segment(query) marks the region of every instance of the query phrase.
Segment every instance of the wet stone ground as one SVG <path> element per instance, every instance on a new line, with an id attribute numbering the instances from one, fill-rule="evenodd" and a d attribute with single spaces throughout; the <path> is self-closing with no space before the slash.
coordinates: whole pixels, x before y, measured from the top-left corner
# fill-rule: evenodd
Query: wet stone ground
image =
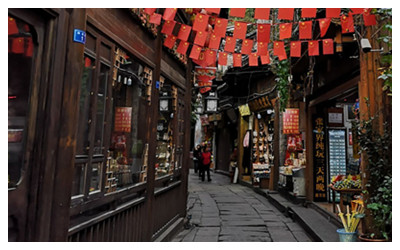
<path id="1" fill-rule="evenodd" d="M 179 233 L 173 238 L 172 242 L 294 242 L 298 241 L 305 242 L 313 241 L 311 239 L 301 227 L 279 211 L 264 197 L 254 192 L 251 188 L 236 184 L 230 183 L 229 177 L 219 174 L 213 173 L 211 182 L 201 182 L 192 169 L 189 175 L 189 193 L 187 207 L 190 220 L 186 228 Z"/>

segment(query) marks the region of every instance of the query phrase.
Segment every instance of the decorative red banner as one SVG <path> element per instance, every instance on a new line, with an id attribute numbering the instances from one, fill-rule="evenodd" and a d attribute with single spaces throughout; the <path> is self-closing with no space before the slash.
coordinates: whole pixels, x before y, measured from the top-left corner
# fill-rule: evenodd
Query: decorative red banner
<path id="1" fill-rule="evenodd" d="M 270 64 L 270 57 L 268 52 L 267 55 L 262 55 L 260 56 L 261 62 L 261 64 L 265 65 L 266 64 Z"/>
<path id="2" fill-rule="evenodd" d="M 200 87 L 199 90 L 200 93 L 203 94 L 211 90 L 211 87 L 208 86 L 212 86 L 212 82 L 210 81 L 206 82 L 198 82 L 198 86 Z"/>
<path id="3" fill-rule="evenodd" d="M 266 55 L 268 52 L 268 43 L 262 42 L 258 42 L 257 45 L 257 54 L 261 56 L 264 55 Z"/>
<path id="4" fill-rule="evenodd" d="M 342 8 L 326 8 L 326 18 L 338 18 L 340 17 L 341 9 Z"/>
<path id="5" fill-rule="evenodd" d="M 207 64 L 207 66 L 212 65 L 216 63 L 216 52 L 210 49 L 208 49 L 205 54 L 205 60 Z"/>
<path id="6" fill-rule="evenodd" d="M 225 44 L 224 51 L 229 52 L 234 52 L 236 44 L 236 39 L 232 37 L 228 36 L 226 38 Z"/>
<path id="7" fill-rule="evenodd" d="M 155 13 L 155 12 L 157 8 L 145 8 L 144 11 L 146 14 L 151 15 L 154 13 Z"/>
<path id="8" fill-rule="evenodd" d="M 303 22 L 299 22 L 299 39 L 312 39 L 312 21 L 305 21 Z"/>
<path id="9" fill-rule="evenodd" d="M 301 13 L 301 17 L 304 18 L 314 18 L 316 17 L 317 9 L 318 8 L 302 8 Z"/>
<path id="10" fill-rule="evenodd" d="M 189 43 L 186 41 L 180 41 L 180 42 L 177 48 L 177 52 L 181 54 L 185 55 L 189 46 Z"/>
<path id="11" fill-rule="evenodd" d="M 290 44 L 290 56 L 293 57 L 301 57 L 301 41 L 291 41 Z"/>
<path id="12" fill-rule="evenodd" d="M 319 41 L 317 40 L 313 40 L 315 41 L 308 41 L 308 48 L 309 56 L 318 56 L 319 54 Z"/>
<path id="13" fill-rule="evenodd" d="M 191 30 L 192 27 L 188 25 L 182 24 L 181 24 L 179 32 L 177 38 L 184 41 L 188 41 L 187 40 L 190 34 Z"/>
<path id="14" fill-rule="evenodd" d="M 194 40 L 194 44 L 196 44 L 203 47 L 206 41 L 207 36 L 208 32 L 204 31 L 198 31 L 196 35 Z"/>
<path id="15" fill-rule="evenodd" d="M 195 31 L 205 31 L 207 27 L 208 23 L 209 16 L 204 14 L 198 13 L 195 18 L 192 29 Z"/>
<path id="16" fill-rule="evenodd" d="M 170 49 L 173 49 L 171 48 L 175 45 L 176 39 L 176 37 L 172 35 L 168 36 L 167 36 L 164 41 L 164 46 Z"/>
<path id="17" fill-rule="evenodd" d="M 177 10 L 177 8 L 167 8 L 164 10 L 163 19 L 166 20 L 170 20 L 170 21 L 174 20 Z"/>
<path id="18" fill-rule="evenodd" d="M 376 25 L 376 18 L 374 14 L 371 14 L 371 9 L 364 9 L 363 15 L 364 25 L 367 26 L 372 26 Z"/>
<path id="19" fill-rule="evenodd" d="M 334 54 L 334 52 L 333 39 L 325 39 L 322 41 L 323 45 L 323 54 L 326 55 Z"/>
<path id="20" fill-rule="evenodd" d="M 292 34 L 292 23 L 281 23 L 279 26 L 279 39 L 282 40 L 286 39 L 291 38 Z"/>
<path id="21" fill-rule="evenodd" d="M 168 20 L 164 22 L 161 32 L 162 33 L 169 35 L 171 35 L 174 29 L 176 23 L 177 22 Z"/>
<path id="22" fill-rule="evenodd" d="M 273 48 L 273 52 L 275 56 L 282 57 L 282 58 L 286 56 L 285 48 L 284 46 L 284 42 L 280 41 L 275 41 L 274 44 Z"/>
<path id="23" fill-rule="evenodd" d="M 257 40 L 258 42 L 262 42 L 269 43 L 270 39 L 270 36 L 271 24 L 257 24 Z"/>
<path id="24" fill-rule="evenodd" d="M 238 53 L 234 53 L 233 56 L 233 66 L 236 67 L 242 67 L 242 55 Z"/>
<path id="25" fill-rule="evenodd" d="M 287 108 L 283 114 L 283 134 L 298 134 L 300 133 L 299 128 L 299 109 L 295 109 L 289 108 L 288 110 Z"/>
<path id="26" fill-rule="evenodd" d="M 343 33 L 353 33 L 355 31 L 354 26 L 353 16 L 351 15 L 347 16 L 345 15 L 341 15 L 340 19 L 341 19 L 342 34 Z"/>
<path id="27" fill-rule="evenodd" d="M 323 19 L 318 19 L 319 23 L 320 31 L 321 32 L 320 35 L 322 37 L 324 37 L 329 27 L 331 20 L 331 18 L 325 18 Z"/>
<path id="28" fill-rule="evenodd" d="M 243 18 L 245 15 L 246 8 L 230 8 L 229 16 L 230 14 L 230 16 Z"/>
<path id="29" fill-rule="evenodd" d="M 220 42 L 221 38 L 219 37 L 214 33 L 212 33 L 210 39 L 208 48 L 218 50 L 220 45 Z"/>
<path id="30" fill-rule="evenodd" d="M 234 28 L 233 37 L 237 39 L 244 39 L 246 38 L 247 28 L 247 23 L 243 22 L 236 21 L 234 24 Z"/>
<path id="31" fill-rule="evenodd" d="M 270 8 L 255 8 L 254 17 L 254 19 L 258 19 L 269 20 L 270 12 Z"/>
<path id="32" fill-rule="evenodd" d="M 225 37 L 226 33 L 226 31 L 228 23 L 228 19 L 220 18 L 216 18 L 214 27 L 214 31 L 215 35 L 219 36 L 220 37 Z"/>
<path id="33" fill-rule="evenodd" d="M 251 54 L 253 46 L 253 43 L 254 41 L 250 39 L 244 39 L 242 42 L 241 53 L 243 54 L 247 54 L 247 55 Z"/>
<path id="34" fill-rule="evenodd" d="M 219 52 L 218 55 L 218 64 L 224 66 L 228 65 L 227 64 L 227 59 L 228 53 L 224 52 Z"/>
<path id="35" fill-rule="evenodd" d="M 293 20 L 294 12 L 294 8 L 279 8 L 278 11 L 278 19 L 289 20 Z"/>
<path id="36" fill-rule="evenodd" d="M 162 16 L 160 14 L 154 13 L 151 16 L 150 14 L 149 23 L 150 23 L 158 25 L 160 25 Z"/>
<path id="37" fill-rule="evenodd" d="M 201 47 L 196 45 L 193 45 L 192 49 L 191 50 L 191 54 L 190 52 L 189 58 L 196 60 L 199 58 L 201 50 Z"/>
<path id="38" fill-rule="evenodd" d="M 249 56 L 249 66 L 258 66 L 258 57 L 257 53 L 251 53 Z"/>
<path id="39" fill-rule="evenodd" d="M 132 121 L 131 119 L 132 111 L 132 107 L 116 107 L 115 110 L 114 130 L 114 132 L 127 132 L 127 133 L 131 132 L 131 125 Z"/>
<path id="40" fill-rule="evenodd" d="M 218 15 L 220 13 L 220 9 L 222 8 L 205 8 L 205 10 L 209 13 L 213 13 Z"/>

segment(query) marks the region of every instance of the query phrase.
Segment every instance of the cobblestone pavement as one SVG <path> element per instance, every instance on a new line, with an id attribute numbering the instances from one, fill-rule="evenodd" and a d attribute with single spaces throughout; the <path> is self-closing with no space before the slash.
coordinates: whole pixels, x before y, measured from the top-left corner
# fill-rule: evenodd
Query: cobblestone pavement
<path id="1" fill-rule="evenodd" d="M 251 188 L 236 184 L 230 183 L 229 177 L 216 173 L 212 173 L 212 182 L 201 182 L 192 169 L 189 175 L 188 217 L 191 218 L 186 228 L 173 238 L 172 242 L 294 242 L 298 241 L 305 242 L 313 241 L 311 239 L 301 227 L 279 211 L 264 197 L 254 192 Z"/>

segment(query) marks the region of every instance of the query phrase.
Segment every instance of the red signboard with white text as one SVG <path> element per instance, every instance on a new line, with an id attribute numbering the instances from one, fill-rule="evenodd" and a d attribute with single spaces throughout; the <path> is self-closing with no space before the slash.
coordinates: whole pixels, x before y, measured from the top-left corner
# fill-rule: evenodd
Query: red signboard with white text
<path id="1" fill-rule="evenodd" d="M 283 114 L 283 134 L 298 134 L 300 133 L 299 128 L 299 109 L 295 108 L 289 108 L 288 110 L 287 108 Z"/>

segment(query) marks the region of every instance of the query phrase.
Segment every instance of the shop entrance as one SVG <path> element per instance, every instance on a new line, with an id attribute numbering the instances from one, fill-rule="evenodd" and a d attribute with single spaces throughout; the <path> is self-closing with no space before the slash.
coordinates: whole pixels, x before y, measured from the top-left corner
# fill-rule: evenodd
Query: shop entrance
<path id="1" fill-rule="evenodd" d="M 317 113 L 313 118 L 313 125 L 314 189 L 314 201 L 322 208 L 332 213 L 337 211 L 336 204 L 340 204 L 342 210 L 361 194 L 360 166 L 359 161 L 360 160 L 358 144 L 356 140 L 356 132 L 354 122 L 358 115 L 359 106 L 358 91 L 356 87 L 343 92 L 340 94 L 321 103 L 316 107 Z"/>

